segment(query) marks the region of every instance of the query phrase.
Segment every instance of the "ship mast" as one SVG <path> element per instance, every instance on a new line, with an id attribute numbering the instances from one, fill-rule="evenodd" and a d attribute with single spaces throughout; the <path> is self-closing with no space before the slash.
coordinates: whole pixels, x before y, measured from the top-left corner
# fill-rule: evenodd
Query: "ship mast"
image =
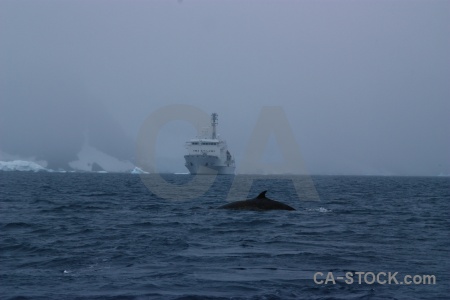
<path id="1" fill-rule="evenodd" d="M 216 139 L 216 127 L 218 123 L 218 114 L 216 113 L 212 113 L 211 118 L 212 134 L 212 139 Z"/>

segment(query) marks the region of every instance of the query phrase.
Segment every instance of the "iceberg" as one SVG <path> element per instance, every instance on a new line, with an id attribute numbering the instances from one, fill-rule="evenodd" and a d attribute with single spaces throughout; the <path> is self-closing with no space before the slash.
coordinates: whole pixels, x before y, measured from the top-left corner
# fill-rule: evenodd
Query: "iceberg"
<path id="1" fill-rule="evenodd" d="M 130 161 L 122 161 L 116 158 L 96 149 L 96 148 L 91 146 L 86 140 L 80 152 L 77 155 L 78 159 L 74 161 L 69 162 L 69 166 L 73 169 L 77 171 L 96 172 L 102 171 L 111 172 L 128 172 L 132 169 L 133 165 Z"/>
<path id="2" fill-rule="evenodd" d="M 30 171 L 34 172 L 45 171 L 50 172 L 53 170 L 47 169 L 36 163 L 31 161 L 15 160 L 13 161 L 0 161 L 0 171 Z"/>
<path id="3" fill-rule="evenodd" d="M 135 167 L 131 172 L 131 174 L 149 174 L 149 173 L 137 167 Z"/>

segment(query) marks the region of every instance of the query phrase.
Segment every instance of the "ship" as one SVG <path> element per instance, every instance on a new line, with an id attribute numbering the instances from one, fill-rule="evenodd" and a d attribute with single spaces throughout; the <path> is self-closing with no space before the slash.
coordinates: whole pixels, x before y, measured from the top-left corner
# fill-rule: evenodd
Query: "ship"
<path id="1" fill-rule="evenodd" d="M 218 119 L 218 113 L 211 113 L 211 126 L 202 131 L 202 133 L 197 137 L 186 142 L 186 147 L 188 154 L 184 156 L 186 167 L 192 175 L 233 175 L 235 171 L 235 162 L 233 157 L 228 149 L 226 141 L 221 139 L 217 133 Z"/>

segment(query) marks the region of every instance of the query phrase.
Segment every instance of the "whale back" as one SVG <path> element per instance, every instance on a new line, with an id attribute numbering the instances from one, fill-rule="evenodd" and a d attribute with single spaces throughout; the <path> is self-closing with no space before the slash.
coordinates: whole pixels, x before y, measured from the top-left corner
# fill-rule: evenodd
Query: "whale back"
<path id="1" fill-rule="evenodd" d="M 267 191 L 263 191 L 256 197 L 252 199 L 233 202 L 219 207 L 221 209 L 244 210 L 257 210 L 261 211 L 272 210 L 296 210 L 288 205 L 268 198 L 265 196 Z"/>

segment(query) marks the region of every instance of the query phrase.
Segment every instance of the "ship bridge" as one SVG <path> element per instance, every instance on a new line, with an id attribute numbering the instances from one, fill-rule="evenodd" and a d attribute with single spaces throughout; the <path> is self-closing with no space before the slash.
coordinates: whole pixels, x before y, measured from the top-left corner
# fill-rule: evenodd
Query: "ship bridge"
<path id="1" fill-rule="evenodd" d="M 204 154 L 216 156 L 220 156 L 221 152 L 225 151 L 226 146 L 223 141 L 216 139 L 203 139 L 199 138 L 201 139 L 192 139 L 186 143 L 186 147 L 188 150 L 188 154 L 191 155 L 202 155 Z"/>

